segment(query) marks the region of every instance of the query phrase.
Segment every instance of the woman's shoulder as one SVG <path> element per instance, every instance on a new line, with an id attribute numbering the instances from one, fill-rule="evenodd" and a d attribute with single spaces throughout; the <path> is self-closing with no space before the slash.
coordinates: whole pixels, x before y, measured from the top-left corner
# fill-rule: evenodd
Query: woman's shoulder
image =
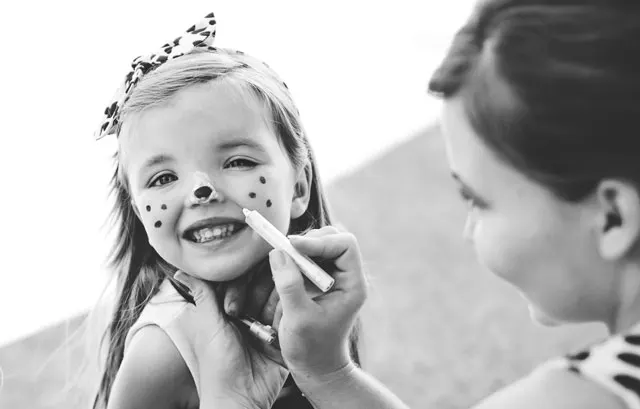
<path id="1" fill-rule="evenodd" d="M 536 369 L 528 376 L 486 399 L 476 409 L 497 409 L 515 407 L 522 409 L 543 407 L 548 408 L 587 408 L 640 409 L 640 326 L 636 326 L 629 331 L 611 336 L 589 347 L 574 353 L 548 361 Z"/>
<path id="2" fill-rule="evenodd" d="M 537 409 L 541 408 L 552 409 L 623 409 L 627 408 L 622 400 L 615 395 L 597 386 L 593 382 L 559 366 L 544 365 L 534 371 L 526 377 L 508 386 L 487 398 L 473 409 Z"/>
<path id="3" fill-rule="evenodd" d="M 623 407 L 635 409 L 640 409 L 640 323 L 626 331 L 611 336 L 582 350 L 552 361 L 546 365 L 550 368 L 554 367 L 564 372 L 568 372 L 615 396 L 624 403 Z"/>
<path id="4" fill-rule="evenodd" d="M 180 353 L 170 338 L 159 326 L 146 326 L 138 331 L 132 340 L 124 356 L 115 381 L 110 398 L 110 406 L 121 408 L 130 408 L 149 407 L 170 409 L 187 407 L 193 398 L 194 387 L 190 372 Z"/>

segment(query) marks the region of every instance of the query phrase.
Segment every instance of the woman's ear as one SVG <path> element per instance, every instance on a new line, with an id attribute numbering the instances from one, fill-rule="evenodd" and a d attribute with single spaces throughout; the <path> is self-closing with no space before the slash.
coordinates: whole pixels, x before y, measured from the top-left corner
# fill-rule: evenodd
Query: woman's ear
<path id="1" fill-rule="evenodd" d="M 623 258 L 634 249 L 640 235 L 640 199 L 638 188 L 630 182 L 626 181 L 609 179 L 601 182 L 597 187 L 596 196 L 598 207 L 598 224 L 599 250 L 602 257 L 608 260 L 615 260 Z"/>
<path id="2" fill-rule="evenodd" d="M 292 200 L 291 211 L 290 215 L 291 219 L 296 219 L 302 216 L 306 211 L 309 204 L 311 192 L 311 188 L 313 177 L 313 170 L 310 161 L 307 161 L 305 166 L 298 174 L 295 184 L 294 191 L 294 195 Z"/>

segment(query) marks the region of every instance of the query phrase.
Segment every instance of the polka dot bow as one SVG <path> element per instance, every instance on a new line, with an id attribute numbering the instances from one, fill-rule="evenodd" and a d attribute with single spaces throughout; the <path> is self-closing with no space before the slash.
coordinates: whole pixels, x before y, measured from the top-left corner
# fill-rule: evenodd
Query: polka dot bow
<path id="1" fill-rule="evenodd" d="M 124 83 L 116 94 L 112 103 L 104 110 L 104 117 L 100 126 L 95 135 L 96 139 L 100 139 L 105 136 L 116 133 L 117 126 L 119 122 L 119 115 L 123 105 L 142 76 L 166 62 L 192 52 L 197 49 L 216 50 L 213 46 L 216 30 L 216 20 L 212 12 L 196 24 L 190 27 L 183 35 L 164 45 L 158 51 L 146 56 L 140 56 L 134 59 L 131 65 L 132 69 L 125 77 Z"/>

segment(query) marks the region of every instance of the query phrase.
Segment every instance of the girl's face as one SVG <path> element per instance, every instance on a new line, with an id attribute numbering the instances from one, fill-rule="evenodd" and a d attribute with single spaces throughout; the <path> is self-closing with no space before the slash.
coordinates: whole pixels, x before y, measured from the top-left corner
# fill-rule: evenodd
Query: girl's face
<path id="1" fill-rule="evenodd" d="M 209 281 L 226 281 L 238 277 L 267 256 L 270 246 L 245 224 L 242 209 L 257 210 L 283 233 L 287 232 L 291 220 L 302 215 L 306 209 L 308 198 L 308 184 L 304 171 L 298 177 L 271 126 L 266 120 L 268 114 L 259 102 L 251 97 L 242 96 L 238 90 L 222 81 L 191 86 L 180 91 L 166 104 L 148 109 L 126 120 L 120 138 L 120 152 L 134 207 L 146 230 L 150 243 L 163 259 L 185 272 Z M 189 200 L 202 177 L 208 177 L 218 194 L 218 198 L 202 205 Z"/>
<path id="2" fill-rule="evenodd" d="M 533 317 L 544 324 L 560 321 L 589 321 L 600 317 L 605 313 L 600 309 L 609 304 L 602 301 L 610 295 L 614 284 L 599 255 L 589 206 L 581 203 L 573 204 L 557 199 L 550 191 L 532 181 L 498 158 L 480 139 L 470 125 L 460 97 L 445 100 L 442 121 L 442 125 L 448 158 L 453 175 L 469 208 L 464 234 L 473 244 L 479 261 L 493 273 L 515 286 L 528 301 Z"/>

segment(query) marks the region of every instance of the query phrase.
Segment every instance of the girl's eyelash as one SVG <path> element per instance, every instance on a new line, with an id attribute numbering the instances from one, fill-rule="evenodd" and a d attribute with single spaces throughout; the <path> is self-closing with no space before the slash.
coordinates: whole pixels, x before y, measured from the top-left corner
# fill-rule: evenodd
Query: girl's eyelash
<path id="1" fill-rule="evenodd" d="M 254 161 L 244 158 L 236 158 L 227 162 L 224 167 L 226 168 L 241 167 L 254 167 L 257 165 Z"/>
<path id="2" fill-rule="evenodd" d="M 173 181 L 177 180 L 177 176 L 173 174 L 169 173 L 163 173 L 153 178 L 149 184 L 150 187 L 156 187 L 165 185 Z M 166 180 L 167 177 L 172 179 L 169 181 L 166 181 Z M 163 180 L 167 182 L 164 183 L 157 183 L 162 181 Z"/>

